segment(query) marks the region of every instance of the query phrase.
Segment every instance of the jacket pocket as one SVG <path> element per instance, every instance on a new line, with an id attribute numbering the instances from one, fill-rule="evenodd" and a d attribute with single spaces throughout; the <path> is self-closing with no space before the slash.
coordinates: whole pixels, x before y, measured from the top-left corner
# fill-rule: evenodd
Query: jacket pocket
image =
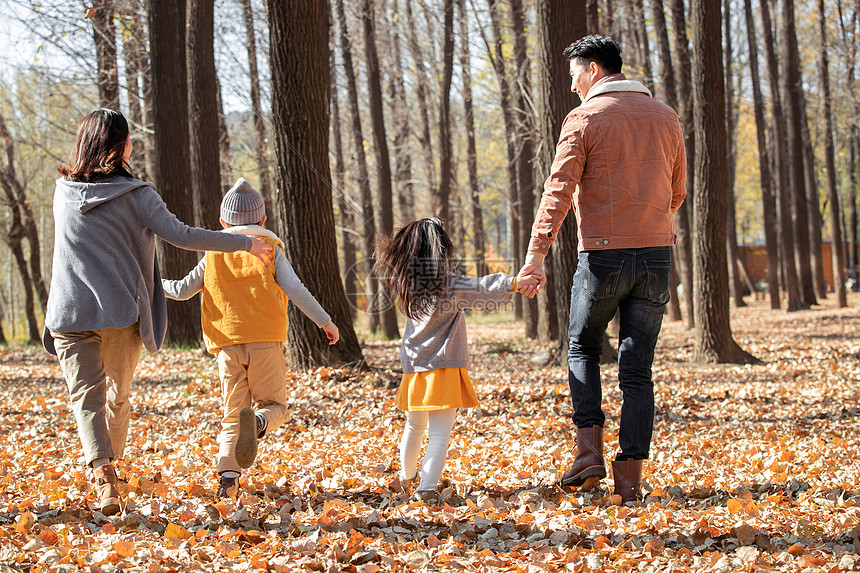
<path id="1" fill-rule="evenodd" d="M 646 260 L 644 263 L 647 274 L 647 281 L 644 295 L 647 299 L 656 304 L 667 304 L 670 298 L 670 284 L 671 264 L 669 260 Z"/>
<path id="2" fill-rule="evenodd" d="M 617 289 L 624 263 L 620 260 L 610 259 L 601 259 L 591 254 L 581 257 L 579 264 L 584 266 L 585 276 L 584 286 L 591 299 L 596 301 L 610 298 L 616 296 Z"/>

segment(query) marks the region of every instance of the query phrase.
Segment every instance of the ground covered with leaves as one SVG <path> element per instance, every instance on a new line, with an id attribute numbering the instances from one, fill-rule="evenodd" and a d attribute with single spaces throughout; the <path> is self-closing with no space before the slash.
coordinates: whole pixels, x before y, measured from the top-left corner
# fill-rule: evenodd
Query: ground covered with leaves
<path id="1" fill-rule="evenodd" d="M 859 296 L 851 296 L 851 308 L 837 311 L 829 300 L 812 310 L 793 313 L 771 311 L 763 301 L 733 311 L 732 324 L 737 342 L 764 362 L 754 366 L 704 366 L 691 363 L 692 339 L 681 323 L 665 323 L 654 370 L 657 408 L 652 454 L 645 467 L 646 500 L 621 506 L 607 478 L 588 490 L 562 490 L 553 483 L 573 460 L 567 377 L 561 368 L 532 360 L 546 347 L 523 338 L 522 322 L 475 321 L 469 327 L 475 386 L 482 408 L 459 413 L 443 478 L 440 508 L 387 488 L 398 470 L 397 446 L 405 416 L 392 407 L 399 367 L 397 342 L 369 341 L 364 351 L 374 370 L 359 372 L 329 368 L 290 376 L 289 389 L 290 420 L 263 440 L 256 464 L 243 478 L 238 501 L 213 499 L 220 399 L 216 365 L 197 351 L 169 351 L 143 358 L 133 392 L 133 418 L 126 456 L 118 465 L 126 505 L 123 514 L 108 518 L 101 515 L 80 457 L 81 451 L 60 370 L 54 360 L 39 349 L 6 350 L 0 354 L 0 570 L 55 571 L 379 571 L 399 570 L 538 571 L 843 571 L 860 569 L 860 379 Z M 603 368 L 608 458 L 616 451 L 620 400 L 614 367 Z"/>

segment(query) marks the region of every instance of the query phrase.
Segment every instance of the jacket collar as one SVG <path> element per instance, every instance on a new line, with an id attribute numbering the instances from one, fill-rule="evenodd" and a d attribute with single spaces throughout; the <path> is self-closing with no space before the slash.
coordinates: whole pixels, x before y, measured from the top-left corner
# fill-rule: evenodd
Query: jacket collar
<path id="1" fill-rule="evenodd" d="M 643 93 L 651 97 L 653 97 L 650 91 L 638 81 L 631 80 L 627 80 L 623 73 L 605 76 L 593 84 L 589 90 L 583 102 L 583 104 L 597 95 L 613 92 L 636 92 Z"/>

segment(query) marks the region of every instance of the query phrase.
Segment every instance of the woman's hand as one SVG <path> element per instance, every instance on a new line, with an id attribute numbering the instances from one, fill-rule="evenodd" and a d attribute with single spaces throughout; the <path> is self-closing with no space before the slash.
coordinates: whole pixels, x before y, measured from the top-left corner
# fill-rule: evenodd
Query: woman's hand
<path id="1" fill-rule="evenodd" d="M 250 237 L 252 241 L 252 247 L 248 252 L 256 257 L 263 262 L 264 265 L 268 266 L 273 257 L 273 247 L 260 239 L 255 237 Z"/>

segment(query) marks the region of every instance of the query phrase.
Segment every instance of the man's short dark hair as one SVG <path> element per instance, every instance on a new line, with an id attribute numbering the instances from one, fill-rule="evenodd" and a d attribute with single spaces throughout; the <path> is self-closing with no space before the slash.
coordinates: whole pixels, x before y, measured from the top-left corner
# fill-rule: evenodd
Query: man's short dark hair
<path id="1" fill-rule="evenodd" d="M 610 74 L 620 73 L 622 68 L 621 48 L 611 37 L 598 35 L 590 35 L 579 39 L 567 47 L 564 51 L 564 55 L 570 60 L 576 59 L 579 64 L 586 64 L 593 61 L 606 70 Z"/>

